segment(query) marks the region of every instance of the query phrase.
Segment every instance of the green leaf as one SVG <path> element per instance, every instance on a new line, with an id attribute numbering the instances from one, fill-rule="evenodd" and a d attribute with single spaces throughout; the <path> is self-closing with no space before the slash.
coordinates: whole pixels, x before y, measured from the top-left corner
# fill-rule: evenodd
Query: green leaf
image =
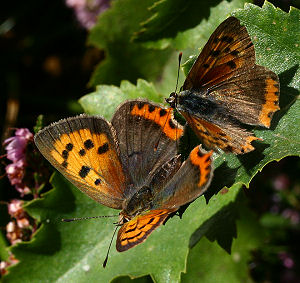
<path id="1" fill-rule="evenodd" d="M 83 108 L 86 113 L 90 114 L 101 115 L 109 120 L 119 104 L 124 101 L 128 99 L 134 99 L 142 97 L 154 101 L 159 102 L 162 100 L 162 96 L 158 93 L 152 84 L 140 79 L 139 79 L 136 86 L 127 81 L 122 81 L 119 89 L 114 86 L 101 85 L 97 86 L 96 91 L 87 95 L 83 96 L 79 101 Z"/>
<path id="2" fill-rule="evenodd" d="M 165 44 L 169 38 L 178 38 L 178 34 L 182 34 L 187 30 L 191 30 L 204 19 L 208 19 L 212 13 L 213 7 L 223 7 L 223 17 L 226 17 L 226 13 L 232 9 L 232 7 L 238 8 L 242 8 L 245 1 L 233 1 L 230 3 L 226 1 L 215 0 L 211 1 L 176 0 L 163 0 L 161 1 L 156 1 L 149 9 L 151 13 L 151 17 L 141 24 L 141 28 L 139 32 L 136 33 L 134 37 L 136 41 L 157 41 L 161 39 Z"/>
<path id="3" fill-rule="evenodd" d="M 7 240 L 3 232 L 1 230 L 0 235 L 0 261 L 4 261 L 8 260 L 9 255 L 7 245 L 8 245 Z"/>
<path id="4" fill-rule="evenodd" d="M 159 51 L 161 50 L 149 50 L 141 45 L 143 44 L 131 42 L 132 33 L 138 29 L 141 22 L 150 16 L 148 8 L 154 2 L 150 0 L 139 1 L 141 0 L 116 0 L 111 3 L 112 7 L 100 16 L 97 23 L 90 33 L 88 43 L 105 51 L 105 58 L 97 67 L 89 83 L 94 86 L 101 83 L 112 84 L 119 84 L 121 80 L 128 80 L 135 83 L 137 78 L 145 78 L 151 81 L 155 79 L 160 75 L 162 68 L 170 55 L 169 50 Z"/>
<path id="5" fill-rule="evenodd" d="M 211 198 L 209 206 L 203 197 L 199 198 L 188 207 L 181 220 L 176 215 L 163 226 L 154 231 L 144 243 L 123 253 L 118 253 L 113 246 L 111 251 L 107 267 L 103 270 L 102 265 L 113 230 L 112 219 L 102 219 L 67 223 L 61 222 L 61 218 L 66 218 L 97 215 L 114 215 L 118 212 L 98 204 L 83 194 L 60 175 L 56 174 L 52 180 L 53 190 L 45 194 L 43 199 L 33 201 L 25 207 L 28 213 L 42 221 L 42 225 L 36 234 L 33 240 L 15 245 L 11 250 L 20 261 L 17 265 L 10 268 L 9 273 L 5 278 L 7 282 L 17 280 L 22 277 L 22 282 L 31 282 L 33 274 L 36 282 L 85 282 L 89 281 L 94 282 L 108 282 L 117 276 L 126 274 L 133 278 L 150 274 L 155 282 L 179 282 L 181 272 L 185 271 L 185 261 L 188 253 L 190 237 L 198 227 L 234 200 L 241 186 L 233 186 L 227 194 L 220 194 Z"/>
<path id="6" fill-rule="evenodd" d="M 258 223 L 255 215 L 242 204 L 240 203 L 241 199 L 239 198 L 238 206 L 239 219 L 237 222 L 237 226 L 238 238 L 233 241 L 231 254 L 224 253 L 224 251 L 218 246 L 216 242 L 210 242 L 206 239 L 202 238 L 195 247 L 192 248 L 189 254 L 187 264 L 187 270 L 186 274 L 182 274 L 182 283 L 193 282 L 212 283 L 235 282 L 252 282 L 248 274 L 248 264 L 251 259 L 251 251 L 262 246 L 264 238 L 264 234 L 263 230 Z M 227 229 L 224 230 L 226 233 Z"/>
<path id="7" fill-rule="evenodd" d="M 243 0 L 223 1 L 216 0 L 212 1 L 172 0 L 163 0 L 155 3 L 150 9 L 152 15 L 148 20 L 143 23 L 140 31 L 136 33 L 134 37 L 135 41 L 139 41 L 146 42 L 145 46 L 153 48 L 164 49 L 170 46 L 176 49 L 198 48 L 206 43 L 210 35 L 221 22 L 226 19 L 229 14 L 236 9 L 242 8 L 247 1 Z"/>
<path id="8" fill-rule="evenodd" d="M 263 227 L 271 228 L 276 229 L 283 229 L 291 227 L 291 223 L 290 220 L 285 218 L 281 215 L 277 214 L 266 213 L 260 218 L 260 222 Z"/>

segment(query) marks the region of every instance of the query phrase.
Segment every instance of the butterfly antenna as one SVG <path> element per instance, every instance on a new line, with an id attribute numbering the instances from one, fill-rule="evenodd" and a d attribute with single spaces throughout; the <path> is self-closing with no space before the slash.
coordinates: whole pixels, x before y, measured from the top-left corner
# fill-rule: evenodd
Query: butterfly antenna
<path id="1" fill-rule="evenodd" d="M 120 215 L 108 215 L 106 216 L 96 216 L 88 217 L 74 218 L 66 219 L 62 219 L 63 222 L 71 222 L 81 220 L 93 219 L 100 218 L 118 217 Z"/>
<path id="2" fill-rule="evenodd" d="M 180 52 L 178 58 L 178 63 L 177 78 L 175 91 L 175 95 L 177 92 L 178 85 L 179 79 L 179 74 L 181 62 L 182 56 L 182 52 Z"/>
<path id="3" fill-rule="evenodd" d="M 103 263 L 103 268 L 105 268 L 107 264 L 109 252 L 111 247 L 112 243 L 113 240 L 118 227 L 120 226 L 118 225 L 117 225 L 114 230 L 113 235 L 110 242 L 106 256 L 106 257 Z"/>
<path id="4" fill-rule="evenodd" d="M 177 106 L 177 91 L 179 78 L 179 74 L 181 62 L 182 56 L 182 52 L 180 52 L 178 58 L 178 65 L 177 76 L 176 85 L 175 92 L 174 92 L 176 97 L 175 98 L 175 110 Z M 178 148 L 177 139 L 177 130 L 176 133 L 176 145 Z M 177 125 L 178 128 L 178 122 L 176 119 Z"/>

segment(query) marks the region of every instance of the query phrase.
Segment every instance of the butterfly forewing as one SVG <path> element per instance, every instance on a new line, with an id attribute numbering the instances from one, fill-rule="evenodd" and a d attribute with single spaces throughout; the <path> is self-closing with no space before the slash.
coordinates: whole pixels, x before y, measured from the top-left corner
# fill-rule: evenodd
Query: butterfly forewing
<path id="1" fill-rule="evenodd" d="M 133 101 L 127 101 L 118 108 L 112 120 L 112 124 L 116 130 L 118 141 L 119 139 L 120 154 L 123 166 L 130 177 L 134 185 L 137 187 L 144 185 L 151 181 L 153 175 L 164 164 L 176 155 L 178 141 L 183 133 L 183 129 L 173 118 L 172 109 L 167 109 L 157 104 L 143 100 L 137 100 Z"/>
<path id="2" fill-rule="evenodd" d="M 196 88 L 197 89 L 205 87 L 206 88 L 221 82 L 232 76 L 236 69 L 251 68 L 255 63 L 255 57 L 254 48 L 250 38 L 245 27 L 240 25 L 239 20 L 233 17 L 230 17 L 218 26 L 208 41 L 192 67 L 187 77 L 183 86 L 183 90 Z"/>
<path id="3" fill-rule="evenodd" d="M 83 115 L 72 118 L 64 119 L 45 128 L 35 136 L 35 143 L 43 155 L 48 159 L 50 163 L 60 171 L 64 176 L 81 190 L 95 200 L 107 206 L 114 208 L 121 208 L 124 197 L 124 192 L 127 181 L 123 172 L 118 155 L 118 149 L 116 141 L 114 137 L 114 131 L 108 122 L 101 118 Z"/>

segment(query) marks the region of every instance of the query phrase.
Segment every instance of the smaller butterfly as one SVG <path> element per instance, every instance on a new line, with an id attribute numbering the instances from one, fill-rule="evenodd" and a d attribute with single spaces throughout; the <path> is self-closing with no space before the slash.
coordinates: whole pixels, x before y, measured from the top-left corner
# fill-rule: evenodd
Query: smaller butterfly
<path id="1" fill-rule="evenodd" d="M 244 128 L 244 124 L 257 125 L 269 128 L 273 114 L 279 109 L 279 79 L 276 74 L 264 67 L 255 64 L 255 53 L 253 44 L 245 27 L 240 25 L 239 19 L 230 17 L 220 24 L 211 36 L 190 70 L 179 94 L 173 92 L 166 101 L 180 112 L 206 147 L 216 150 L 221 149 L 226 152 L 232 152 L 236 154 L 242 154 L 255 150 L 250 142 L 260 139 Z"/>
<path id="2" fill-rule="evenodd" d="M 177 143 L 183 133 L 183 129 L 173 118 L 172 110 L 144 100 L 135 100 L 125 102 L 118 108 L 113 117 L 111 123 L 101 117 L 82 115 L 62 120 L 47 127 L 36 134 L 34 140 L 39 150 L 52 165 L 56 168 L 71 182 L 83 192 L 96 201 L 106 206 L 121 210 L 119 220 L 117 225 L 121 227 L 118 232 L 116 247 L 119 252 L 125 251 L 141 243 L 174 212 L 181 206 L 194 200 L 206 190 L 212 178 L 211 152 L 207 153 L 199 147 L 194 148 L 187 159 L 182 163 L 177 151 Z"/>

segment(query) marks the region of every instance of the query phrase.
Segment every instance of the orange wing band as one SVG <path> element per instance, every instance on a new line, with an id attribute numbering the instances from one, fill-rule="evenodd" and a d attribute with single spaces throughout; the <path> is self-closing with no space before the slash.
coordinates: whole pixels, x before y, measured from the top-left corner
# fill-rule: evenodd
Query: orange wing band
<path id="1" fill-rule="evenodd" d="M 158 108 L 160 107 L 154 107 L 153 105 L 145 104 L 140 108 L 139 109 L 138 105 L 134 105 L 133 109 L 131 111 L 131 115 L 134 115 L 143 117 L 146 119 L 153 121 L 161 127 L 163 132 L 171 139 L 173 140 L 177 140 L 181 137 L 183 133 L 183 129 L 182 128 L 172 117 L 172 113 L 173 109 L 172 108 L 168 109 Z"/>

